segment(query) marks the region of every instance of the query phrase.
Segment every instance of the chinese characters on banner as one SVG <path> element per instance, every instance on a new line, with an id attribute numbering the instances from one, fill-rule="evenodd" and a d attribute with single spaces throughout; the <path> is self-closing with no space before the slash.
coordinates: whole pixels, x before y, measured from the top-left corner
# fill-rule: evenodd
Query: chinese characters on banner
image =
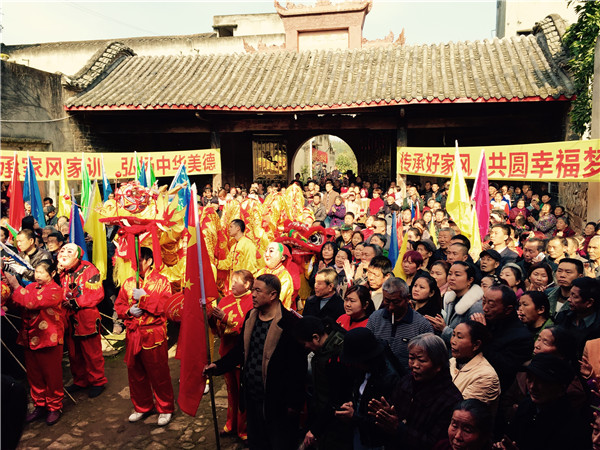
<path id="1" fill-rule="evenodd" d="M 138 153 L 138 159 L 146 164 L 149 157 L 157 177 L 174 176 L 181 164 L 185 164 L 188 175 L 219 174 L 221 170 L 220 149 L 206 149 L 202 150 Z M 68 180 L 81 180 L 81 164 L 82 154 L 70 152 L 29 152 L 38 181 L 56 180 L 60 179 L 61 170 L 64 164 Z M 133 152 L 129 153 L 105 153 L 103 158 L 108 179 L 117 179 L 122 180 L 135 178 L 135 157 Z M 83 153 L 91 179 L 102 179 L 102 153 Z M 14 152 L 4 150 L 0 156 L 0 180 L 5 181 L 10 180 L 13 172 Z M 16 152 L 19 163 L 20 179 L 24 178 L 27 159 L 27 152 Z"/>
<path id="2" fill-rule="evenodd" d="M 488 175 L 488 179 L 507 179 L 535 181 L 569 181 L 600 182 L 600 139 L 594 140 L 554 142 L 549 143 L 485 147 Z M 397 147 L 397 173 L 402 174 L 442 177 L 451 177 L 453 170 L 455 147 L 432 148 L 418 147 Z M 481 153 L 483 147 L 458 147 L 465 177 L 475 178 Z"/>

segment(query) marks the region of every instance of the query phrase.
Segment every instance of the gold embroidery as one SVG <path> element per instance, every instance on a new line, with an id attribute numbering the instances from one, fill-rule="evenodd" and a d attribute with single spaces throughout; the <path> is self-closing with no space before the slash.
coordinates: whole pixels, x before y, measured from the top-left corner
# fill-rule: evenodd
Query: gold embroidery
<path id="1" fill-rule="evenodd" d="M 57 339 L 57 335 L 56 333 L 52 333 L 49 338 L 51 342 L 57 342 L 58 338 Z"/>
<path id="2" fill-rule="evenodd" d="M 46 330 L 48 327 L 48 323 L 44 320 L 43 320 L 39 323 L 38 328 L 41 330 Z"/>
<path id="3" fill-rule="evenodd" d="M 37 346 L 39 344 L 40 340 L 40 338 L 36 336 L 35 336 L 31 338 L 30 341 L 31 346 Z"/>

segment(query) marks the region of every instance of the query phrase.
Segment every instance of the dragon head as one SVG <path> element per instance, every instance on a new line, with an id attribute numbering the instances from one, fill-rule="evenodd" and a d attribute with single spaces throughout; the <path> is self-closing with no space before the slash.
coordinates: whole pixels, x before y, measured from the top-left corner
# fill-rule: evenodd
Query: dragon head
<path id="1" fill-rule="evenodd" d="M 312 256 L 320 252 L 322 245 L 326 242 L 335 241 L 335 233 L 333 229 L 318 226 L 308 227 L 305 223 L 288 221 L 284 224 L 284 231 L 281 236 L 275 239 L 275 241 L 284 244 L 290 245 L 292 249 L 292 256 L 297 257 Z"/>

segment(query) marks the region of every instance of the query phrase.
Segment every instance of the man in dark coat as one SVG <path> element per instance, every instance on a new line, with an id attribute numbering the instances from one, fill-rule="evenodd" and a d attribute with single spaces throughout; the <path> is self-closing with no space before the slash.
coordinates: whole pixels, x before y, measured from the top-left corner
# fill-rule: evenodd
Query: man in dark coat
<path id="1" fill-rule="evenodd" d="M 567 388 L 574 376 L 573 370 L 566 361 L 551 354 L 541 353 L 534 356 L 531 362 L 527 367 L 527 384 L 529 396 L 521 401 L 507 433 L 510 440 L 515 441 L 519 450 L 533 450 L 542 449 L 546 450 L 581 449 L 592 448 L 590 422 L 592 418 L 588 407 L 577 411 L 571 406 L 566 394 Z"/>
<path id="2" fill-rule="evenodd" d="M 502 391 L 506 392 L 513 382 L 519 369 L 526 361 L 530 359 L 533 351 L 533 338 L 523 323 L 518 319 L 516 311 L 517 307 L 516 293 L 506 285 L 494 285 L 489 288 L 482 300 L 483 313 L 477 313 L 473 315 L 473 319 L 484 323 L 488 328 L 491 334 L 491 339 L 483 353 L 485 357 L 497 372 L 500 382 Z"/>
<path id="3" fill-rule="evenodd" d="M 315 295 L 309 297 L 306 302 L 302 316 L 314 316 L 322 319 L 326 317 L 330 318 L 335 322 L 341 315 L 345 314 L 343 299 L 336 293 L 336 289 L 337 272 L 332 268 L 324 268 L 317 272 L 314 285 Z"/>
<path id="4" fill-rule="evenodd" d="M 298 418 L 304 403 L 304 385 L 307 368 L 307 361 L 304 349 L 294 337 L 293 330 L 298 317 L 295 313 L 285 309 L 280 300 L 281 283 L 275 275 L 264 274 L 257 277 L 252 288 L 253 308 L 246 316 L 242 330 L 236 346 L 217 362 L 205 366 L 205 372 L 219 375 L 232 370 L 238 365 L 242 365 L 242 378 L 241 407 L 245 408 L 247 416 L 248 445 L 250 449 L 262 450 L 295 448 L 298 444 Z"/>

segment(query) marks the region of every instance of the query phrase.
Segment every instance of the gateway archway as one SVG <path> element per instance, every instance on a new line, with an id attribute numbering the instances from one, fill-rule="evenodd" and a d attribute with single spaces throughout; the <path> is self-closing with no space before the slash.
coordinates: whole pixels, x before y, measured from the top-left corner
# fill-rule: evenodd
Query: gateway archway
<path id="1" fill-rule="evenodd" d="M 325 178 L 331 174 L 343 174 L 350 170 L 356 176 L 358 173 L 358 165 L 356 156 L 353 150 L 348 143 L 341 138 L 337 136 L 329 134 L 321 134 L 312 137 L 304 142 L 296 151 L 293 157 L 292 164 L 292 172 L 294 175 L 299 173 L 302 181 Z"/>

